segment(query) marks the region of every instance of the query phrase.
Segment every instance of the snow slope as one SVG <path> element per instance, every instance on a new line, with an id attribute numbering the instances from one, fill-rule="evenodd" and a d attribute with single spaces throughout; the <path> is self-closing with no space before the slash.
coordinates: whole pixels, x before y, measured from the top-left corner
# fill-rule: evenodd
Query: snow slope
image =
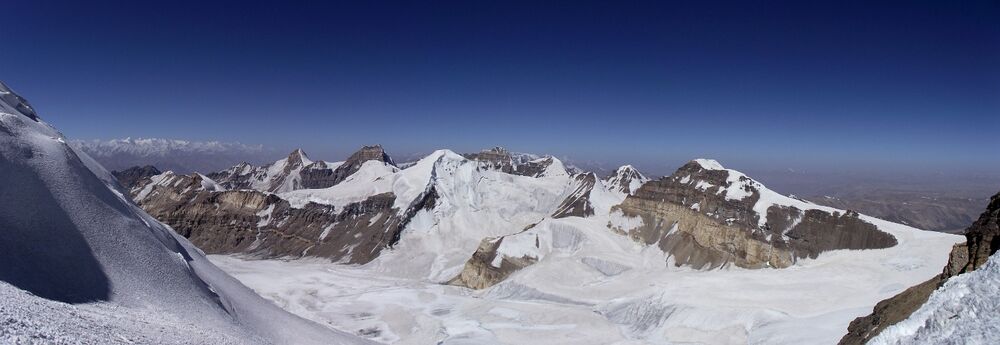
<path id="1" fill-rule="evenodd" d="M 24 106 L 4 96 L 0 102 L 0 209 L 0 264 L 0 280 L 10 284 L 2 286 L 4 313 L 28 313 L 4 337 L 13 340 L 36 331 L 55 337 L 87 334 L 87 323 L 100 325 L 111 319 L 119 320 L 110 328 L 126 339 L 151 339 L 153 343 L 165 342 L 200 343 L 208 342 L 241 343 L 314 344 L 364 342 L 359 339 L 291 315 L 263 299 L 206 260 L 200 252 L 168 227 L 153 219 L 127 199 L 113 182 L 114 178 L 84 153 L 72 149 L 60 133 L 46 123 L 23 113 Z M 49 319 L 52 324 L 65 323 L 67 327 L 38 329 L 32 322 Z M 73 307 L 64 303 L 77 304 L 82 312 L 74 314 Z M 11 94 L 9 89 L 0 82 L 0 92 Z M 42 298 L 25 295 L 20 289 Z"/>
<path id="2" fill-rule="evenodd" d="M 1000 281 L 1000 254 L 993 254 L 986 265 L 977 270 L 950 278 L 942 287 L 932 293 L 928 301 L 908 318 L 886 329 L 868 343 L 877 345 L 900 344 L 993 344 L 1000 343 Z"/>
<path id="3" fill-rule="evenodd" d="M 476 161 L 470 160 L 449 150 L 439 150 L 403 170 L 374 161 L 367 161 L 360 170 L 341 183 L 326 189 L 300 190 L 278 194 L 296 206 L 311 202 L 333 205 L 339 209 L 349 203 L 360 201 L 372 195 L 389 192 L 396 196 L 394 208 L 403 213 L 424 192 L 433 188 L 439 196 L 434 211 L 421 210 L 413 218 L 393 250 L 385 252 L 370 265 L 375 270 L 408 277 L 443 282 L 455 276 L 483 238 L 516 233 L 550 215 L 572 189 L 573 178 L 556 159 L 537 177 L 515 175 L 484 168 Z"/>
<path id="4" fill-rule="evenodd" d="M 841 338 L 851 320 L 868 312 L 879 301 L 938 273 L 958 236 L 923 231 L 865 216 L 860 217 L 895 237 L 899 244 L 887 249 L 826 251 L 814 259 L 803 259 L 787 269 L 743 269 L 731 267 L 707 272 L 676 266 L 658 247 L 643 245 L 608 229 L 615 216 L 608 210 L 627 196 L 597 180 L 588 200 L 595 210 L 591 217 L 551 218 L 552 212 L 568 197 L 579 192 L 577 180 L 559 164 L 539 177 L 518 176 L 484 168 L 449 151 L 438 151 L 404 170 L 359 174 L 357 186 L 347 183 L 325 190 L 302 190 L 281 195 L 293 199 L 339 204 L 359 193 L 394 192 L 401 208 L 431 187 L 440 195 L 433 210 L 422 210 L 405 229 L 398 244 L 368 264 L 357 266 L 331 265 L 320 260 L 250 261 L 228 256 L 211 256 L 213 261 L 268 298 L 299 315 L 321 322 L 341 325 L 379 341 L 402 344 L 663 344 L 686 343 L 729 344 L 832 344 Z M 532 256 L 539 260 L 494 286 L 478 291 L 441 284 L 455 277 L 483 239 L 506 236 L 498 251 L 506 256 Z M 737 199 L 749 184 L 761 194 L 759 206 L 790 205 L 802 209 L 835 210 L 783 196 L 732 170 L 730 186 L 716 191 Z M 699 161 L 706 169 L 726 169 L 715 161 Z"/>
<path id="5" fill-rule="evenodd" d="M 397 273 L 424 269 L 425 261 L 385 260 L 396 265 L 395 270 L 385 270 L 380 265 L 350 266 L 331 265 L 319 260 L 273 261 L 246 260 L 228 256 L 210 256 L 211 260 L 263 295 L 295 313 L 314 320 L 367 330 L 377 340 L 397 344 L 665 344 L 683 343 L 722 344 L 835 344 L 853 318 L 869 312 L 873 304 L 937 273 L 946 260 L 945 253 L 958 238 L 899 226 L 889 229 L 902 240 L 899 249 L 827 252 L 815 260 L 802 260 L 792 269 L 728 269 L 704 271 L 673 267 L 658 249 L 641 245 L 609 231 L 589 218 L 573 217 L 546 221 L 534 228 L 554 230 L 540 240 L 548 251 L 537 264 L 527 267 L 496 286 L 479 291 L 439 284 L 435 281 Z"/>

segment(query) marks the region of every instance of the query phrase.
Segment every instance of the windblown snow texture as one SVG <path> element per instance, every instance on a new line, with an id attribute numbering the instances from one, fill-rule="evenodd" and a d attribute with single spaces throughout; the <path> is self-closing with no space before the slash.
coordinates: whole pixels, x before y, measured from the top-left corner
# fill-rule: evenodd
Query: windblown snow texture
<path id="1" fill-rule="evenodd" d="M 136 322 L 116 323 L 129 338 L 153 338 L 153 343 L 181 339 L 188 343 L 198 343 L 199 334 L 212 333 L 214 338 L 230 343 L 316 344 L 334 342 L 349 343 L 361 340 L 291 315 L 266 301 L 207 261 L 201 253 L 184 239 L 137 207 L 118 189 L 113 177 L 91 158 L 72 149 L 60 133 L 39 118 L 25 101 L 0 83 L 0 187 L 0 278 L 13 287 L 53 301 L 49 310 L 52 318 L 59 318 L 66 307 L 57 303 L 97 302 L 95 309 L 122 308 L 121 317 L 133 317 Z M 27 307 L 16 303 L 36 303 L 30 298 L 19 297 L 0 300 L 4 310 Z M 102 317 L 76 318 L 78 322 L 99 321 Z M 46 334 L 59 337 L 60 329 L 47 329 Z M 65 335 L 71 338 L 76 326 L 67 326 Z M 4 295 L 22 296 L 5 286 Z M 3 336 L 17 340 L 24 332 Z M 184 329 L 197 329 L 184 338 Z M 159 336 L 160 329 L 168 329 L 167 335 Z M 30 325 L 20 331 L 32 332 Z M 174 322 L 184 325 L 167 325 Z"/>
<path id="2" fill-rule="evenodd" d="M 1000 254 L 993 254 L 983 268 L 953 277 L 931 295 L 928 301 L 908 318 L 886 329 L 868 343 L 875 345 L 902 344 L 996 344 L 1000 343 L 1000 281 Z"/>

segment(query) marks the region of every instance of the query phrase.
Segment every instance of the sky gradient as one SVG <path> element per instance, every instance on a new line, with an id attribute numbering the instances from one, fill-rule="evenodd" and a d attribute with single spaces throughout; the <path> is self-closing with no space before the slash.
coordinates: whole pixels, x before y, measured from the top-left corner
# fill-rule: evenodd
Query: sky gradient
<path id="1" fill-rule="evenodd" d="M 499 145 L 521 151 L 652 168 L 676 166 L 693 157 L 711 157 L 738 169 L 837 169 L 852 171 L 1000 172 L 1000 3 L 993 1 L 931 2 L 786 2 L 630 3 L 566 2 L 541 5 L 531 2 L 378 2 L 278 4 L 246 2 L 208 5 L 197 2 L 22 1 L 4 5 L 0 78 L 32 102 L 41 116 L 73 139 L 147 137 L 235 141 L 284 149 L 303 147 L 315 158 L 338 159 L 364 144 L 382 143 L 390 153 L 405 155 L 445 148 L 463 152 Z"/>

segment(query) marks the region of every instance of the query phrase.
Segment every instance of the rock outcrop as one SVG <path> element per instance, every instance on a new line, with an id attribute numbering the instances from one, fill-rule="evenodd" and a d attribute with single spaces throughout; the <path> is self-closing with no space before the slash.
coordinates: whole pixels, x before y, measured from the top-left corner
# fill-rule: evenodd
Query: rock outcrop
<path id="1" fill-rule="evenodd" d="M 324 161 L 317 161 L 300 170 L 301 182 L 301 187 L 304 189 L 316 189 L 327 188 L 339 183 L 342 179 L 336 178 L 334 172 L 339 163 L 330 164 Z"/>
<path id="2" fill-rule="evenodd" d="M 645 184 L 612 211 L 621 219 L 642 220 L 624 223 L 640 225 L 628 226 L 616 224 L 614 217 L 609 227 L 643 243 L 658 246 L 672 257 L 676 265 L 686 265 L 697 268 L 708 269 L 731 264 L 745 268 L 788 267 L 800 258 L 814 258 L 823 251 L 839 249 L 874 249 L 894 246 L 897 242 L 890 234 L 879 231 L 874 225 L 862 220 L 857 212 L 826 210 L 811 204 L 779 195 L 741 173 L 723 168 L 716 161 L 697 160 L 684 165 L 672 175 Z"/>
<path id="3" fill-rule="evenodd" d="M 27 100 L 11 90 L 7 85 L 0 81 L 0 101 L 9 106 L 21 114 L 37 122 L 39 117 Z"/>
<path id="4" fill-rule="evenodd" d="M 502 281 L 515 272 L 536 262 L 536 258 L 530 256 L 514 257 L 505 256 L 499 253 L 499 249 L 506 237 L 484 239 L 472 256 L 466 263 L 459 275 L 448 282 L 452 285 L 462 286 L 474 289 L 483 289 L 494 285 Z"/>
<path id="5" fill-rule="evenodd" d="M 968 249 L 968 263 L 959 273 L 967 272 L 978 269 L 987 262 L 988 258 L 1000 249 L 1000 193 L 992 197 L 987 209 L 974 224 L 967 229 L 966 234 Z"/>
<path id="6" fill-rule="evenodd" d="M 577 174 L 574 178 L 577 185 L 571 193 L 558 207 L 552 215 L 553 218 L 561 218 L 574 216 L 577 217 L 586 217 L 594 215 L 595 211 L 593 206 L 590 201 L 591 194 L 597 182 L 596 174 L 591 173 L 585 173 L 581 174 Z"/>
<path id="7" fill-rule="evenodd" d="M 512 154 L 504 148 L 499 146 L 488 150 L 484 150 L 477 153 L 473 153 L 463 154 L 462 156 L 470 160 L 477 161 L 482 168 L 495 170 L 510 174 L 533 177 L 541 177 L 551 164 L 563 164 L 553 157 L 540 157 L 535 155 L 525 154 Z"/>
<path id="8" fill-rule="evenodd" d="M 262 257 L 321 257 L 349 263 L 365 263 L 375 258 L 382 250 L 394 245 L 412 212 L 401 212 L 393 207 L 395 196 L 391 193 L 373 195 L 362 201 L 349 204 L 338 209 L 333 206 L 309 203 L 301 207 L 295 207 L 277 195 L 249 189 L 227 190 L 216 182 L 199 174 L 177 175 L 168 172 L 142 181 L 130 190 L 132 198 L 148 213 L 171 227 L 208 254 L 244 253 Z M 433 204 L 433 197 L 423 197 L 418 207 L 424 207 L 428 203 Z"/>
<path id="9" fill-rule="evenodd" d="M 353 154 L 345 161 L 334 170 L 328 178 L 316 181 L 321 181 L 324 183 L 310 182 L 306 188 L 326 188 L 338 184 L 351 175 L 358 171 L 365 162 L 372 161 L 377 161 L 388 165 L 395 166 L 393 161 L 380 145 L 365 146 Z"/>
<path id="10" fill-rule="evenodd" d="M 698 269 L 709 269 L 730 265 L 746 268 L 789 267 L 801 258 L 815 258 L 824 251 L 839 249 L 867 249 L 886 248 L 896 245 L 895 238 L 867 222 L 856 212 L 830 209 L 779 195 L 739 172 L 722 168 L 716 161 L 697 160 L 684 165 L 675 174 L 649 183 L 630 167 L 622 167 L 609 180 L 599 181 L 593 173 L 574 174 L 570 190 L 549 219 L 515 234 L 485 239 L 452 283 L 478 289 L 492 286 L 516 271 L 533 264 L 547 253 L 565 244 L 556 245 L 556 238 L 569 239 L 576 232 L 571 226 L 550 222 L 561 218 L 574 217 L 608 216 L 608 228 L 643 244 L 657 247 L 669 256 L 676 266 L 686 265 Z"/>
<path id="11" fill-rule="evenodd" d="M 462 154 L 465 158 L 479 162 L 482 167 L 496 170 L 511 174 L 515 173 L 516 165 L 512 156 L 505 148 L 498 146 L 488 150 L 483 150 L 477 153 Z"/>
<path id="12" fill-rule="evenodd" d="M 280 193 L 303 189 L 319 189 L 331 187 L 341 182 L 359 170 L 366 161 L 378 161 L 391 166 L 395 166 L 392 160 L 379 144 L 372 146 L 365 146 L 350 156 L 346 161 L 331 163 L 323 161 L 311 161 L 301 149 L 294 150 L 285 158 L 268 165 L 257 167 L 245 162 L 226 170 L 207 175 L 228 189 L 251 189 L 265 192 Z"/>
<path id="13" fill-rule="evenodd" d="M 649 180 L 631 165 L 625 165 L 617 169 L 605 179 L 604 183 L 609 190 L 615 191 L 626 194 L 633 194 L 643 184 L 649 181 Z"/>
<path id="14" fill-rule="evenodd" d="M 120 171 L 112 171 L 111 173 L 126 190 L 129 190 L 133 188 L 142 181 L 151 177 L 163 173 L 155 167 L 150 165 L 133 167 Z"/>
<path id="15" fill-rule="evenodd" d="M 224 171 L 212 173 L 207 176 L 227 189 L 250 189 L 274 193 L 291 191 L 303 188 L 301 174 L 302 168 L 313 164 L 302 149 L 296 149 L 285 158 L 268 165 L 260 167 L 256 167 L 244 162 Z"/>
<path id="16" fill-rule="evenodd" d="M 1000 200 L 1000 192 L 992 197 L 986 211 L 966 231 L 966 243 L 955 245 L 941 274 L 878 303 L 871 314 L 855 319 L 848 327 L 848 333 L 838 342 L 843 345 L 865 344 L 888 327 L 906 319 L 926 302 L 932 293 L 952 277 L 979 269 L 1000 247 Z"/>

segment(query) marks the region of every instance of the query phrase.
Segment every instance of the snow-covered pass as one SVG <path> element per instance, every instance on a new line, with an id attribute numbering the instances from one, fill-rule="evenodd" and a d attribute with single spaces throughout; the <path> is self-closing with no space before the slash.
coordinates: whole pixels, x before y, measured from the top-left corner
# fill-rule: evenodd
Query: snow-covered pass
<path id="1" fill-rule="evenodd" d="M 344 344 L 369 342 L 290 314 L 264 299 L 210 263 L 198 249 L 137 207 L 119 190 L 111 175 L 86 155 L 71 148 L 61 134 L 38 117 L 31 105 L 0 82 L 0 255 L 0 331 L 0 343 L 147 344 Z"/>

